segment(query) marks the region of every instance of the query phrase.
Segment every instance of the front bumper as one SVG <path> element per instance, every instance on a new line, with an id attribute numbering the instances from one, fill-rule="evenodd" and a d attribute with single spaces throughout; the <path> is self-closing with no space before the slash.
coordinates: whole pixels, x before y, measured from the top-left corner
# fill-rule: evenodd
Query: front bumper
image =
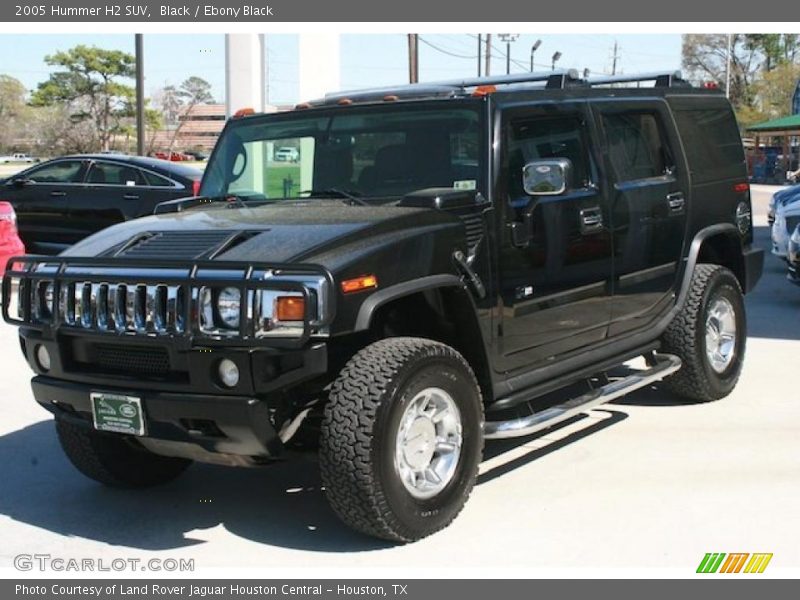
<path id="1" fill-rule="evenodd" d="M 90 392 L 123 393 L 141 398 L 145 419 L 146 435 L 137 439 L 146 447 L 156 453 L 225 464 L 248 465 L 263 463 L 281 456 L 283 446 L 270 420 L 270 409 L 266 401 L 246 396 L 230 396 L 226 397 L 184 393 L 169 393 L 128 388 L 113 388 L 66 382 L 38 375 L 32 381 L 32 389 L 36 401 L 59 418 L 89 428 L 93 427 L 90 399 Z"/>

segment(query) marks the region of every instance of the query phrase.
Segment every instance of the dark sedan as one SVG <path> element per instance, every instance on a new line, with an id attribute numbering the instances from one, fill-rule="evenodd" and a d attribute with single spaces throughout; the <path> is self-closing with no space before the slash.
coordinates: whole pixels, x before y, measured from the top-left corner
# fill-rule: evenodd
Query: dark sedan
<path id="1" fill-rule="evenodd" d="M 105 154 L 67 156 L 48 161 L 22 171 L 0 182 L 0 201 L 10 202 L 17 214 L 19 233 L 29 253 L 56 254 L 93 233 L 120 222 L 151 214 L 156 205 L 165 201 L 196 195 L 202 175 L 200 170 L 170 162 L 151 158 Z"/>

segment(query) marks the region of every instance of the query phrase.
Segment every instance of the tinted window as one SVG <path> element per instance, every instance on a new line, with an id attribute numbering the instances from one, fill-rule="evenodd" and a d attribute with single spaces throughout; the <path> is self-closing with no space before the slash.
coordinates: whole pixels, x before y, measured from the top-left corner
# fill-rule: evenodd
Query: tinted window
<path id="1" fill-rule="evenodd" d="M 683 139 L 685 150 L 693 176 L 697 182 L 705 182 L 717 179 L 732 178 L 739 178 L 743 177 L 742 166 L 744 159 L 744 152 L 737 125 L 730 109 L 717 108 L 719 109 L 681 110 L 675 112 L 675 117 Z"/>
<path id="2" fill-rule="evenodd" d="M 48 164 L 28 172 L 27 177 L 36 182 L 41 183 L 75 183 L 80 181 L 80 174 L 82 166 L 82 161 L 59 161 L 54 163 Z"/>
<path id="3" fill-rule="evenodd" d="M 603 120 L 609 147 L 610 158 L 618 179 L 624 181 L 644 179 L 663 175 L 670 164 L 669 154 L 656 115 L 649 113 L 620 113 L 622 114 L 604 115 Z"/>
<path id="4" fill-rule="evenodd" d="M 413 108 L 387 104 L 379 107 L 355 107 L 326 116 L 315 113 L 293 115 L 289 118 L 276 117 L 242 124 L 229 130 L 222 138 L 207 169 L 202 190 L 203 195 L 216 196 L 234 193 L 243 196 L 276 198 L 295 197 L 311 187 L 321 193 L 332 188 L 356 193 L 367 199 L 404 195 L 415 190 L 432 187 L 480 189 L 479 173 L 481 118 L 478 110 L 457 105 L 446 109 L 422 107 Z M 277 149 L 297 148 L 296 160 L 275 160 Z"/>
<path id="5" fill-rule="evenodd" d="M 143 171 L 141 172 L 145 180 L 146 185 L 156 187 L 172 187 L 173 183 L 169 180 L 165 178 L 148 171 Z"/>
<path id="6" fill-rule="evenodd" d="M 572 179 L 568 184 L 568 189 L 583 188 L 589 181 L 589 166 L 584 137 L 582 120 L 577 116 L 570 117 L 521 119 L 511 123 L 508 158 L 509 186 L 512 199 L 525 194 L 522 185 L 522 171 L 527 163 L 539 160 L 559 158 L 570 159 L 573 168 Z"/>
<path id="7" fill-rule="evenodd" d="M 88 183 L 95 184 L 117 185 L 130 186 L 143 185 L 144 181 L 140 171 L 138 169 L 125 165 L 110 163 L 99 162 L 92 165 L 88 179 Z"/>

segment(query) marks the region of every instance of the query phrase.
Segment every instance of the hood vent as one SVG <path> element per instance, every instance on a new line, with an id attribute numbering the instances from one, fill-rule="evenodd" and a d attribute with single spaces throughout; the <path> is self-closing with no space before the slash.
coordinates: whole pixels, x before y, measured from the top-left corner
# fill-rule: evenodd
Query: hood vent
<path id="1" fill-rule="evenodd" d="M 106 255 L 120 258 L 144 260 L 148 259 L 164 259 L 189 260 L 210 259 L 252 237 L 257 232 L 244 232 L 218 231 L 176 231 L 154 232 L 139 235 Z"/>

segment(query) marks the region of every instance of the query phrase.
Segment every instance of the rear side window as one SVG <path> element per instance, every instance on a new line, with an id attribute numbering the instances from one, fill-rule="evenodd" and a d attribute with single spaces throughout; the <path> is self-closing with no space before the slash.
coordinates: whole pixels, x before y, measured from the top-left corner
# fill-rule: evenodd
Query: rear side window
<path id="1" fill-rule="evenodd" d="M 165 178 L 148 171 L 142 171 L 142 174 L 145 180 L 146 185 L 154 187 L 172 187 L 173 183 L 169 180 Z"/>
<path id="2" fill-rule="evenodd" d="M 664 175 L 671 162 L 670 155 L 656 115 L 652 113 L 620 113 L 603 116 L 603 120 L 609 147 L 610 159 L 619 181 L 632 181 Z"/>
<path id="3" fill-rule="evenodd" d="M 744 152 L 738 128 L 732 113 L 728 108 L 680 110 L 675 111 L 675 118 L 682 137 L 691 172 L 695 183 L 703 183 L 717 180 L 739 178 L 743 177 Z"/>

